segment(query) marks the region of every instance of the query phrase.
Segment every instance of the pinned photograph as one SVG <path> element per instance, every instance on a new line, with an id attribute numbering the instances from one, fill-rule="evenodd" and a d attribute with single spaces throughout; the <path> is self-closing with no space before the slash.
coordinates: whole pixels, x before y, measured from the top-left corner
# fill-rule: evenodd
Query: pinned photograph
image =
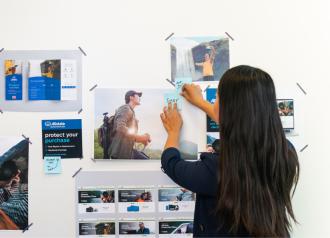
<path id="1" fill-rule="evenodd" d="M 170 39 L 171 57 L 171 77 L 173 82 L 178 78 L 192 78 L 192 82 L 201 81 L 219 81 L 224 72 L 229 69 L 229 40 L 225 37 L 174 37 Z"/>
<path id="2" fill-rule="evenodd" d="M 203 113 L 182 99 L 178 101 L 179 97 L 175 94 L 175 90 L 159 89 L 95 89 L 95 120 L 94 143 L 94 159 L 101 159 L 153 160 L 160 160 L 167 134 L 160 119 L 160 114 L 163 110 L 164 106 L 167 106 L 167 102 L 175 100 L 178 102 L 184 122 L 181 133 L 180 144 L 180 150 L 183 159 L 190 160 L 196 160 L 198 157 L 198 143 L 200 132 L 197 128 L 202 128 L 197 125 L 202 124 Z"/>
<path id="3" fill-rule="evenodd" d="M 24 230 L 28 225 L 28 171 L 29 149 L 29 142 L 21 137 L 0 137 L 0 230 Z"/>
<path id="4" fill-rule="evenodd" d="M 279 113 L 282 123 L 283 129 L 286 130 L 293 130 L 294 128 L 294 100 L 292 99 L 277 99 L 277 104 Z"/>

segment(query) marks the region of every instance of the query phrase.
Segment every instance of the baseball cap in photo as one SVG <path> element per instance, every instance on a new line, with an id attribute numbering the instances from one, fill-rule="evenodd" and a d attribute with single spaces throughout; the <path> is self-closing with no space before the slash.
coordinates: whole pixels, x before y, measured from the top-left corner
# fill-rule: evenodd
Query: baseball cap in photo
<path id="1" fill-rule="evenodd" d="M 139 95 L 137 96 L 141 97 L 142 96 L 142 92 L 137 92 L 133 90 L 131 90 L 127 92 L 126 91 L 125 98 L 126 103 L 129 102 L 131 96 Z"/>

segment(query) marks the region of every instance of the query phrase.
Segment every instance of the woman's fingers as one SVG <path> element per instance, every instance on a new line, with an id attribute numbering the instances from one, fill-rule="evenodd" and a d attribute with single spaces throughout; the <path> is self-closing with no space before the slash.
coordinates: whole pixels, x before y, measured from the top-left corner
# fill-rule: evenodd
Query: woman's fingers
<path id="1" fill-rule="evenodd" d="M 160 114 L 161 120 L 165 129 L 168 130 L 169 128 L 168 127 L 168 123 L 166 117 L 164 113 L 162 113 Z"/>
<path id="2" fill-rule="evenodd" d="M 161 113 L 160 116 L 163 123 L 165 123 L 165 118 L 166 120 L 165 115 L 164 113 L 163 113 Z"/>
<path id="3" fill-rule="evenodd" d="M 162 119 L 163 120 L 167 119 L 171 117 L 172 114 L 173 116 L 173 112 L 178 112 L 178 109 L 177 102 L 173 103 L 173 105 L 170 101 L 168 104 L 168 107 L 164 107 L 163 109 L 163 113 L 160 114 L 160 115 Z"/>
<path id="4" fill-rule="evenodd" d="M 177 110 L 177 103 L 175 101 L 173 108 L 175 110 Z"/>
<path id="5" fill-rule="evenodd" d="M 191 85 L 189 84 L 184 84 L 182 87 L 182 88 L 181 92 L 186 94 L 187 95 L 191 87 Z"/>
<path id="6" fill-rule="evenodd" d="M 172 108 L 172 103 L 170 101 L 168 104 L 168 109 L 167 107 L 168 111 L 172 111 L 173 107 Z"/>
<path id="7" fill-rule="evenodd" d="M 182 87 L 182 92 L 186 91 L 186 90 L 188 86 L 189 85 L 185 83 Z"/>
<path id="8" fill-rule="evenodd" d="M 168 115 L 168 108 L 166 107 L 164 107 L 163 110 L 164 117 L 167 117 Z"/>
<path id="9" fill-rule="evenodd" d="M 179 94 L 186 99 L 188 99 L 188 95 L 187 91 L 183 91 Z"/>

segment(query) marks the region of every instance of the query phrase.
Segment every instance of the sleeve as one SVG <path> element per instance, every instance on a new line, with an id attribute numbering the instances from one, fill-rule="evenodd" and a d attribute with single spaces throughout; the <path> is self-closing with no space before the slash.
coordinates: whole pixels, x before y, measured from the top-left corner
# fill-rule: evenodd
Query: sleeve
<path id="1" fill-rule="evenodd" d="M 209 167 L 207 166 L 205 161 L 198 161 L 192 162 L 181 159 L 180 152 L 175 148 L 168 148 L 163 152 L 161 160 L 162 166 L 162 170 L 176 183 L 180 186 L 189 190 L 195 193 L 211 196 L 215 196 L 217 191 L 217 179 L 215 175 L 211 171 Z"/>
<path id="2" fill-rule="evenodd" d="M 125 135 L 128 136 L 128 132 L 129 128 L 127 126 L 129 121 L 133 117 L 133 113 L 129 108 L 125 107 L 122 107 L 118 109 L 118 110 L 115 117 L 115 131 L 117 132 Z"/>

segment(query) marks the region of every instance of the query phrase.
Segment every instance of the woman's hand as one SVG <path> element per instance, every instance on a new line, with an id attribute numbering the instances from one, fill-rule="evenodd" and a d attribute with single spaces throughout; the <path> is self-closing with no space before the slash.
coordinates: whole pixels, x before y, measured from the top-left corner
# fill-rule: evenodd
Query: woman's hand
<path id="1" fill-rule="evenodd" d="M 202 93 L 202 91 L 199 85 L 191 84 L 184 84 L 182 88 L 182 90 L 181 95 L 188 101 L 199 108 L 201 108 L 204 101 Z"/>
<path id="2" fill-rule="evenodd" d="M 173 106 L 170 102 L 167 107 L 164 107 L 163 112 L 160 116 L 164 127 L 166 130 L 168 134 L 168 138 L 166 142 L 165 149 L 171 147 L 179 148 L 179 141 L 180 133 L 183 123 L 181 115 L 178 110 L 177 108 L 177 104 L 175 102 Z"/>
<path id="3" fill-rule="evenodd" d="M 214 105 L 204 99 L 203 96 L 202 91 L 199 85 L 191 84 L 184 84 L 182 88 L 182 91 L 181 95 L 189 102 L 203 111 L 213 120 L 219 124 L 219 103 L 218 92 L 217 95 L 216 101 Z"/>
<path id="4" fill-rule="evenodd" d="M 172 134 L 179 134 L 183 123 L 181 115 L 178 110 L 177 108 L 177 104 L 175 102 L 173 106 L 172 105 L 170 102 L 168 105 L 168 107 L 164 107 L 163 112 L 160 116 L 164 127 L 169 135 Z"/>

